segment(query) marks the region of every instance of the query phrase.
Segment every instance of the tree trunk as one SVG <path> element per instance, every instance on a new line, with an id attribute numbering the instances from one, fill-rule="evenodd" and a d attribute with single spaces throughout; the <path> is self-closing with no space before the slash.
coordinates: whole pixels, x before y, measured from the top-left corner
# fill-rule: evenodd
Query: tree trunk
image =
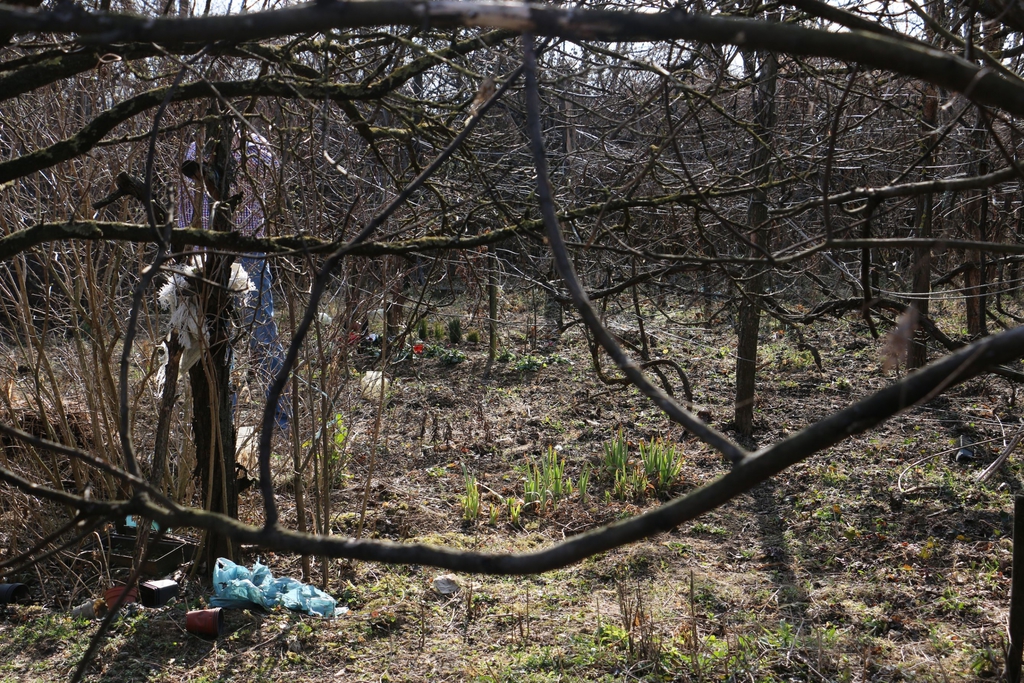
<path id="1" fill-rule="evenodd" d="M 196 282 L 199 314 L 204 317 L 209 333 L 209 345 L 189 372 L 193 401 L 193 433 L 204 510 L 219 512 L 237 519 L 238 495 L 235 467 L 235 434 L 232 414 L 230 380 L 231 351 L 230 318 L 232 300 L 228 287 L 233 256 L 207 253 L 205 257 L 204 278 Z M 230 195 L 234 176 L 234 160 L 232 152 L 234 129 L 231 120 L 227 118 L 208 126 L 206 138 L 216 140 L 212 163 L 220 183 L 215 196 L 226 197 Z M 239 559 L 237 544 L 222 536 L 208 531 L 205 546 L 207 568 L 212 569 L 217 558 Z M 218 231 L 232 230 L 227 202 L 217 202 L 210 218 L 211 229 Z"/>
<path id="2" fill-rule="evenodd" d="M 973 340 L 988 335 L 986 315 L 987 304 L 986 297 L 987 286 L 985 253 L 980 251 L 968 251 L 965 257 L 971 265 L 964 272 L 965 299 L 968 336 Z M 987 227 L 989 189 L 980 189 L 968 203 L 966 227 L 969 231 L 968 239 L 980 241 L 988 240 Z M 991 170 L 988 152 L 988 134 L 985 110 L 978 109 L 972 143 L 976 155 L 970 169 L 971 175 L 985 175 Z M 985 49 L 991 51 L 999 48 L 1000 44 L 998 25 L 990 22 L 983 22 L 985 34 L 983 40 Z"/>
<path id="3" fill-rule="evenodd" d="M 968 251 L 965 255 L 968 265 L 964 272 L 964 280 L 967 332 L 970 339 L 976 339 L 987 335 L 984 252 L 979 251 Z M 987 188 L 974 192 L 967 205 L 967 218 L 965 226 L 970 240 L 985 241 L 987 229 L 988 193 Z M 989 164 L 985 148 L 987 144 L 988 135 L 984 123 L 984 113 L 979 111 L 977 117 L 972 141 L 976 156 L 970 172 L 974 175 L 982 175 L 989 172 Z"/>
<path id="4" fill-rule="evenodd" d="M 485 372 L 485 378 L 489 378 L 497 355 L 498 338 L 497 327 L 498 299 L 498 261 L 493 246 L 488 250 L 488 282 L 487 286 L 488 296 L 488 360 Z"/>
<path id="5" fill-rule="evenodd" d="M 736 430 L 745 437 L 753 433 L 753 419 L 758 340 L 761 309 L 760 297 L 764 292 L 766 275 L 764 266 L 754 266 L 739 304 L 736 370 L 736 394 L 734 420 Z M 748 206 L 747 221 L 751 229 L 750 240 L 768 251 L 771 247 L 766 193 L 763 187 L 771 175 L 770 159 L 767 147 L 756 142 L 750 159 L 751 181 L 757 188 L 751 195 Z M 771 53 L 759 53 L 760 64 L 760 76 L 754 83 L 754 128 L 766 145 L 770 143 L 775 116 L 775 96 L 778 66 L 776 56 Z M 752 74 L 756 71 L 752 65 L 749 69 Z"/>
<path id="6" fill-rule="evenodd" d="M 296 508 L 297 530 L 301 533 L 307 533 L 304 469 L 302 463 L 302 454 L 300 450 L 299 427 L 299 382 L 291 382 L 291 389 L 292 421 L 290 427 L 293 473 L 293 484 Z M 288 295 L 287 299 L 289 322 L 290 329 L 294 330 L 296 326 L 296 310 L 300 304 L 296 301 L 294 275 L 287 289 Z M 304 582 L 309 582 L 311 575 L 311 560 L 308 554 L 301 555 L 302 572 L 301 576 Z M 321 357 L 321 373 L 325 374 Z M 316 495 L 316 484 L 314 484 L 314 498 Z"/>
<path id="7" fill-rule="evenodd" d="M 210 332 L 209 349 L 189 371 L 193 401 L 193 429 L 204 509 L 237 518 L 238 508 L 238 495 L 235 471 L 235 437 L 231 406 L 230 377 L 230 330 L 228 317 L 231 302 L 226 290 L 232 257 L 209 254 L 207 260 L 206 277 L 221 286 L 202 283 L 199 297 Z M 205 545 L 207 566 L 211 568 L 218 557 L 238 560 L 238 547 L 226 538 L 209 532 Z"/>
<path id="8" fill-rule="evenodd" d="M 914 252 L 912 292 L 913 291 L 912 305 L 918 313 L 918 320 L 928 316 L 931 272 L 931 250 L 927 248 L 916 248 Z M 926 169 L 932 162 L 932 154 L 927 152 L 933 142 L 937 120 L 938 101 L 937 90 L 933 85 L 927 85 L 922 97 L 922 125 L 930 134 L 921 141 L 925 148 L 921 166 Z M 914 334 L 907 354 L 907 369 L 922 368 L 927 362 L 927 336 L 919 324 Z M 927 239 L 933 235 L 933 195 L 929 193 L 924 196 L 918 214 L 918 238 Z M 930 173 L 926 170 L 922 174 L 922 180 L 927 180 Z"/>
<path id="9" fill-rule="evenodd" d="M 557 339 L 561 333 L 564 321 L 562 303 L 556 298 L 555 287 L 559 279 L 552 259 L 548 272 L 547 281 L 548 286 L 544 288 L 544 321 L 545 325 L 544 336 L 550 339 Z"/>

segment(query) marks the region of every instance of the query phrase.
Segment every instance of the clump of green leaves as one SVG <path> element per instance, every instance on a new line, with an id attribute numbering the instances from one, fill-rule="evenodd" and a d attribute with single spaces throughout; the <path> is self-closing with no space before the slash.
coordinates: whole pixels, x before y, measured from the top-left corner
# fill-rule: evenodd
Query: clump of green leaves
<path id="1" fill-rule="evenodd" d="M 661 439 L 656 439 L 649 443 L 640 442 L 640 448 L 641 460 L 645 474 L 654 486 L 655 491 L 659 494 L 665 493 L 674 484 L 682 469 L 683 462 L 676 450 L 674 445 Z"/>
<path id="2" fill-rule="evenodd" d="M 443 323 L 439 321 L 436 321 L 433 327 L 433 338 L 437 340 L 442 340 L 445 336 L 445 327 Z"/>
<path id="3" fill-rule="evenodd" d="M 650 486 L 650 481 L 642 465 L 638 464 L 631 468 L 626 468 L 616 471 L 613 486 L 613 491 L 616 498 L 622 501 L 643 498 Z"/>
<path id="4" fill-rule="evenodd" d="M 465 492 L 459 499 L 463 519 L 469 522 L 473 522 L 479 517 L 481 500 L 480 499 L 480 490 L 476 478 L 463 466 Z"/>
<path id="5" fill-rule="evenodd" d="M 505 502 L 511 524 L 514 526 L 519 526 L 521 514 L 523 507 L 523 502 L 513 497 L 508 497 Z"/>
<path id="6" fill-rule="evenodd" d="M 458 349 L 446 348 L 438 344 L 428 345 L 423 354 L 425 358 L 438 358 L 443 365 L 456 365 L 465 361 L 467 358 L 466 354 Z"/>
<path id="7" fill-rule="evenodd" d="M 341 413 L 336 413 L 334 421 L 334 432 L 333 439 L 334 447 L 330 449 L 327 463 L 333 476 L 336 485 L 341 485 L 351 476 L 347 470 L 346 448 L 349 435 L 349 430 L 344 423 L 344 419 Z"/>
<path id="8" fill-rule="evenodd" d="M 604 455 L 603 466 L 612 483 L 612 492 L 617 499 L 624 500 L 644 498 L 651 488 L 659 494 L 668 491 L 678 478 L 682 468 L 682 461 L 673 444 L 658 439 L 648 443 L 640 442 L 640 462 L 630 462 L 629 445 L 620 427 L 612 441 L 604 444 Z"/>
<path id="9" fill-rule="evenodd" d="M 457 349 L 445 349 L 439 356 L 441 363 L 445 365 L 456 365 L 465 361 L 467 357 L 465 353 Z"/>
<path id="10" fill-rule="evenodd" d="M 468 342 L 474 344 L 478 344 L 481 338 L 478 330 L 474 329 L 470 329 L 467 334 L 466 338 Z"/>
<path id="11" fill-rule="evenodd" d="M 496 360 L 503 363 L 515 360 L 516 356 L 514 352 L 506 348 L 501 351 L 496 357 Z"/>
<path id="12" fill-rule="evenodd" d="M 628 443 L 623 434 L 621 426 L 616 435 L 611 442 L 604 444 L 604 466 L 607 473 L 613 479 L 617 476 L 619 472 L 625 473 L 629 458 Z"/>
<path id="13" fill-rule="evenodd" d="M 544 514 L 548 509 L 549 505 L 554 510 L 559 500 L 572 491 L 572 482 L 564 476 L 565 463 L 563 459 L 559 457 L 554 448 L 549 447 L 547 453 L 541 459 L 540 464 L 530 463 L 524 485 L 524 500 L 526 505 L 532 505 L 537 514 Z"/>
<path id="14" fill-rule="evenodd" d="M 462 330 L 460 318 L 456 317 L 448 321 L 448 339 L 451 344 L 459 344 L 462 339 Z"/>
<path id="15" fill-rule="evenodd" d="M 536 371 L 546 367 L 546 363 L 543 358 L 528 354 L 527 355 L 517 358 L 511 367 L 518 372 L 523 373 Z"/>
<path id="16" fill-rule="evenodd" d="M 425 318 L 421 318 L 418 324 L 417 333 L 418 339 L 423 340 L 428 339 L 428 335 L 429 331 L 427 322 Z"/>
<path id="17" fill-rule="evenodd" d="M 516 356 L 510 352 L 503 352 L 497 359 L 503 362 L 508 361 L 514 361 L 512 368 L 521 373 L 538 371 L 551 365 L 564 364 L 572 364 L 567 358 L 558 354 L 552 354 L 548 356 L 538 356 L 530 354 L 520 356 Z"/>

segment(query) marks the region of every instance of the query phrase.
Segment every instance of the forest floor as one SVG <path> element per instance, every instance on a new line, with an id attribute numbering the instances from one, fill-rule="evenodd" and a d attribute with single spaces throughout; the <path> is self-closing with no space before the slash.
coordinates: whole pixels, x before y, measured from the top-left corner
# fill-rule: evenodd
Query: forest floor
<path id="1" fill-rule="evenodd" d="M 1002 666 L 1009 589 L 1012 495 L 1020 491 L 1024 468 L 1016 456 L 987 484 L 976 479 L 1015 432 L 1022 413 L 1009 382 L 993 376 L 976 379 L 793 467 L 764 485 L 673 531 L 539 576 L 517 577 L 455 576 L 461 590 L 447 597 L 433 588 L 440 569 L 331 561 L 328 591 L 350 610 L 331 621 L 289 612 L 228 611 L 224 636 L 212 641 L 185 632 L 185 612 L 205 604 L 210 581 L 182 575 L 183 595 L 164 608 L 139 610 L 116 621 L 94 660 L 89 681 L 516 681 L 964 681 L 995 677 Z M 486 344 L 460 343 L 466 361 L 448 365 L 454 356 L 413 356 L 394 368 L 394 393 L 383 412 L 382 446 L 369 496 L 364 536 L 490 551 L 529 551 L 660 504 L 653 490 L 626 492 L 622 501 L 604 467 L 604 450 L 621 427 L 636 459 L 638 442 L 659 437 L 673 442 L 684 460 L 670 495 L 682 495 L 728 471 L 724 459 L 671 423 L 635 389 L 602 385 L 595 377 L 585 341 L 576 327 L 543 352 L 530 350 L 526 334 L 506 333 L 504 359 L 485 380 Z M 830 321 L 804 333 L 823 361 L 823 372 L 791 336 L 766 324 L 760 354 L 754 445 L 765 446 L 890 384 L 899 373 L 882 369 L 883 338 L 874 340 L 860 322 Z M 58 586 L 33 586 L 36 606 L 12 606 L 0 612 L 0 682 L 66 680 L 99 624 L 71 618 Z M 710 410 L 712 424 L 731 434 L 735 336 L 727 325 L 705 328 L 690 320 L 655 327 L 651 355 L 675 359 L 688 373 L 697 403 Z M 349 455 L 332 504 L 334 534 L 352 535 L 358 523 L 376 404 L 355 399 L 348 416 Z M 506 499 L 522 499 L 528 468 L 552 447 L 575 488 L 542 515 L 527 510 L 512 525 Z M 482 485 L 480 519 L 464 521 L 465 469 Z M 277 575 L 301 576 L 300 558 L 260 552 L 257 557 Z M 242 495 L 242 519 L 258 522 L 261 497 L 252 489 Z M 295 523 L 294 500 L 281 488 L 286 523 Z M 585 501 L 577 480 L 586 466 L 591 473 Z M 975 459 L 954 458 L 962 445 L 970 448 Z"/>

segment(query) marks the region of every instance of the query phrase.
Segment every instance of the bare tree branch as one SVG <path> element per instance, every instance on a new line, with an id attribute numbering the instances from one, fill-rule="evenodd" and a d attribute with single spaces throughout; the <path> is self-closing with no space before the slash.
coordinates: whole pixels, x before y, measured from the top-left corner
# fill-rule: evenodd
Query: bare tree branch
<path id="1" fill-rule="evenodd" d="M 856 31 L 840 33 L 785 24 L 732 17 L 691 14 L 681 9 L 655 13 L 572 9 L 507 3 L 389 0 L 364 0 L 341 3 L 314 3 L 235 16 L 195 18 L 147 18 L 105 13 L 90 13 L 75 7 L 73 11 L 31 11 L 0 7 L 0 21 L 14 32 L 77 33 L 81 42 L 106 43 L 141 41 L 163 44 L 255 40 L 335 28 L 355 28 L 384 25 L 497 28 L 540 35 L 602 41 L 641 41 L 692 40 L 706 43 L 735 45 L 747 50 L 766 50 L 811 57 L 827 57 L 912 76 L 970 96 L 975 102 L 1000 108 L 1016 115 L 1024 115 L 1024 82 L 1014 81 L 964 59 L 903 38 Z"/>

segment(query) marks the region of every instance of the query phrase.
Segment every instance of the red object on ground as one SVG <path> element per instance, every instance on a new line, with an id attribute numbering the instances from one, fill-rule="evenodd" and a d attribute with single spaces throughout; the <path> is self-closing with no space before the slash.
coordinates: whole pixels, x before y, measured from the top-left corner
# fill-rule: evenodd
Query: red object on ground
<path id="1" fill-rule="evenodd" d="M 413 344 L 412 349 L 414 354 L 422 354 L 424 350 L 424 344 L 420 343 L 421 344 Z"/>
<path id="2" fill-rule="evenodd" d="M 212 608 L 214 609 L 198 610 L 189 611 L 186 616 L 186 629 L 190 632 L 199 635 L 217 637 L 220 635 L 223 627 L 223 613 L 221 608 Z"/>
<path id="3" fill-rule="evenodd" d="M 129 588 L 122 585 L 112 587 L 105 592 L 104 596 L 108 608 L 113 608 L 120 595 L 127 590 L 127 595 L 123 602 L 125 604 L 137 602 L 138 592 L 136 588 Z"/>

